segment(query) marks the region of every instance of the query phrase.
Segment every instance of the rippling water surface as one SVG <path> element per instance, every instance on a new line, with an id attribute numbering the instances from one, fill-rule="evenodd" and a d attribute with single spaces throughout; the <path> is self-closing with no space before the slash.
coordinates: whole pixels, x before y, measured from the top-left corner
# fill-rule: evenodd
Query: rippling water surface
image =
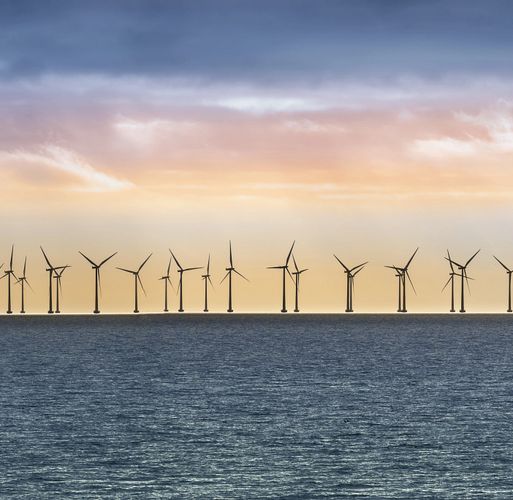
<path id="1" fill-rule="evenodd" d="M 216 315 L 171 316 L 36 317 L 0 317 L 0 497 L 53 498 L 320 498 L 324 497 L 405 498 L 513 498 L 513 316 L 385 315 L 306 315 L 302 316 Z"/>

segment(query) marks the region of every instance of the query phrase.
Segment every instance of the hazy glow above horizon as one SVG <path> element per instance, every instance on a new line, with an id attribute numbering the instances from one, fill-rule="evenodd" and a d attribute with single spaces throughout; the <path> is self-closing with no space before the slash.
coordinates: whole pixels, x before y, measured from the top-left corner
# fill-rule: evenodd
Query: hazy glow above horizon
<path id="1" fill-rule="evenodd" d="M 513 8 L 507 1 L 469 2 L 322 1 L 300 2 L 279 0 L 270 2 L 193 2 L 149 5 L 142 1 L 125 4 L 54 2 L 49 9 L 33 1 L 0 6 L 0 103 L 3 109 L 0 142 L 4 259 L 15 241 L 17 267 L 27 253 L 37 294 L 27 299 L 36 310 L 45 311 L 46 285 L 39 245 L 72 267 L 64 278 L 64 310 L 90 309 L 93 275 L 77 250 L 99 257 L 117 250 L 116 265 L 133 267 L 151 251 L 155 252 L 146 271 L 147 298 L 141 298 L 141 310 L 158 310 L 162 303 L 160 277 L 167 264 L 169 246 L 193 265 L 202 265 L 212 252 L 216 287 L 212 294 L 213 310 L 225 308 L 226 290 L 218 284 L 226 267 L 228 238 L 233 240 L 240 267 L 252 283 L 236 282 L 236 308 L 247 310 L 279 310 L 279 277 L 264 266 L 279 264 L 293 239 L 297 240 L 297 259 L 310 270 L 303 278 L 302 308 L 312 311 L 344 309 L 343 275 L 331 254 L 355 263 L 370 259 L 370 267 L 358 275 L 355 310 L 394 310 L 396 281 L 384 264 L 401 264 L 418 245 L 421 249 L 412 271 L 420 295 L 410 297 L 411 310 L 447 310 L 448 297 L 439 293 L 448 273 L 443 257 L 447 246 L 463 258 L 482 246 L 483 250 L 475 264 L 469 310 L 504 310 L 505 278 L 491 254 L 513 264 L 510 231 L 513 220 L 513 75 L 509 58 L 513 37 L 509 24 Z M 110 268 L 105 274 L 105 310 L 130 310 L 132 297 L 130 278 Z M 186 277 L 191 310 L 202 309 L 202 284 L 199 274 Z"/>

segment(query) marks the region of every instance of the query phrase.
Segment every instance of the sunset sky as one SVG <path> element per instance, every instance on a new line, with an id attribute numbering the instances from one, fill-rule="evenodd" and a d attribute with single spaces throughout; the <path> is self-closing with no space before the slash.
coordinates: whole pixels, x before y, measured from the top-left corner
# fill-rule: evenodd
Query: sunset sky
<path id="1" fill-rule="evenodd" d="M 312 1 L 33 1 L 0 2 L 0 140 L 2 260 L 7 261 L 11 243 L 16 244 L 16 272 L 28 255 L 28 276 L 36 293 L 27 293 L 28 311 L 46 311 L 46 277 L 39 245 L 43 246 L 56 265 L 71 264 L 63 279 L 65 312 L 91 310 L 93 273 L 77 250 L 99 260 L 120 251 L 103 275 L 103 310 L 112 312 L 132 310 L 132 280 L 113 266 L 135 268 L 152 251 L 153 256 L 142 275 L 149 296 L 141 298 L 142 312 L 162 308 L 161 276 L 172 248 L 187 267 L 205 265 L 210 251 L 213 277 L 212 310 L 226 310 L 226 283 L 220 284 L 227 263 L 228 239 L 233 241 L 236 266 L 251 282 L 235 281 L 235 309 L 246 311 L 278 311 L 280 307 L 280 274 L 264 267 L 282 264 L 292 240 L 296 240 L 298 264 L 309 269 L 303 278 L 302 307 L 305 311 L 336 311 L 345 308 L 344 276 L 332 253 L 353 265 L 369 259 L 369 267 L 356 280 L 354 308 L 363 311 L 395 311 L 397 282 L 386 264 L 402 265 L 418 245 L 419 253 L 411 268 L 418 295 L 408 294 L 411 311 L 447 311 L 449 295 L 439 292 L 447 279 L 446 247 L 461 261 L 482 248 L 469 273 L 475 279 L 468 302 L 469 311 L 504 311 L 507 276 L 492 258 L 494 254 L 513 267 L 513 4 L 508 1 L 396 1 L 392 0 Z M 186 276 L 186 310 L 202 310 L 201 271 Z M 5 304 L 5 283 L 0 281 L 0 304 Z M 175 294 L 171 295 L 171 309 L 177 309 Z"/>

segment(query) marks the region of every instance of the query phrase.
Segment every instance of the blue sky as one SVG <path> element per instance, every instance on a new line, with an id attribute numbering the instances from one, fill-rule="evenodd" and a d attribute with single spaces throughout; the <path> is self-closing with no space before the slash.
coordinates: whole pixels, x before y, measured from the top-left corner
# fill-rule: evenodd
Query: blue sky
<path id="1" fill-rule="evenodd" d="M 27 77 L 44 74 L 162 75 L 220 81 L 301 81 L 314 83 L 320 80 L 342 78 L 393 78 L 400 74 L 435 78 L 447 74 L 510 74 L 513 43 L 513 3 L 506 1 L 396 1 L 392 0 L 314 1 L 225 1 L 9 1 L 3 0 L 0 7 L 0 74 L 2 78 Z"/>

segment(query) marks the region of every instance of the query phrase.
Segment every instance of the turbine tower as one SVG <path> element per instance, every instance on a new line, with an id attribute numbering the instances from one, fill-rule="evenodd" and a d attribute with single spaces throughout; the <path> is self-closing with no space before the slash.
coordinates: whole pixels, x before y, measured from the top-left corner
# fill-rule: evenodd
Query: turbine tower
<path id="1" fill-rule="evenodd" d="M 54 314 L 53 305 L 53 277 L 56 272 L 62 269 L 65 266 L 54 267 L 50 262 L 47 256 L 42 247 L 40 247 L 47 265 L 48 266 L 46 270 L 49 274 L 49 305 L 48 314 Z"/>
<path id="2" fill-rule="evenodd" d="M 406 300 L 406 277 L 416 295 L 416 291 L 410 276 L 409 271 L 409 267 L 419 249 L 418 247 L 409 259 L 404 267 L 392 266 L 384 266 L 394 270 L 398 279 L 398 312 L 407 313 Z"/>
<path id="3" fill-rule="evenodd" d="M 122 271 L 134 275 L 134 313 L 139 313 L 138 304 L 138 285 L 140 284 L 144 294 L 147 295 L 143 285 L 142 281 L 140 277 L 140 273 L 144 265 L 145 265 L 152 255 L 151 253 L 142 263 L 136 271 L 130 270 L 123 268 L 117 267 L 117 269 Z"/>
<path id="4" fill-rule="evenodd" d="M 353 300 L 354 282 L 354 278 L 364 267 L 368 262 L 365 262 L 356 266 L 349 268 L 334 254 L 335 259 L 337 260 L 344 269 L 344 273 L 346 274 L 346 308 L 345 312 L 353 312 Z"/>
<path id="5" fill-rule="evenodd" d="M 465 313 L 464 292 L 464 283 L 466 282 L 470 292 L 470 289 L 468 281 L 469 279 L 467 275 L 467 267 L 480 251 L 478 250 L 468 259 L 464 265 L 459 264 L 452 259 L 448 257 L 445 258 L 457 266 L 458 270 L 460 271 L 461 283 L 461 300 L 460 313 Z"/>
<path id="6" fill-rule="evenodd" d="M 66 269 L 71 266 L 66 265 L 59 268 L 54 273 L 54 279 L 56 279 L 56 306 L 55 313 L 58 314 L 60 313 L 60 294 L 62 291 L 62 286 L 61 279 L 62 275 Z"/>
<path id="7" fill-rule="evenodd" d="M 246 277 L 241 274 L 233 265 L 233 259 L 231 241 L 229 243 L 229 267 L 226 268 L 227 273 L 221 281 L 221 283 L 228 277 L 229 288 L 228 299 L 228 307 L 227 312 L 233 312 L 232 301 L 232 273 L 234 272 L 245 280 L 249 281 Z"/>
<path id="8" fill-rule="evenodd" d="M 499 264 L 505 269 L 508 276 L 508 307 L 507 312 L 512 312 L 512 276 L 513 270 L 510 269 L 502 262 L 496 257 L 494 255 L 494 257 Z"/>
<path id="9" fill-rule="evenodd" d="M 13 244 L 11 248 L 10 261 L 9 268 L 5 270 L 3 275 L 0 279 L 7 277 L 7 290 L 8 294 L 7 301 L 7 309 L 6 314 L 12 314 L 11 286 L 11 277 L 14 277 L 15 280 L 19 280 L 14 273 L 13 268 L 14 246 Z"/>
<path id="10" fill-rule="evenodd" d="M 21 305 L 20 314 L 24 314 L 25 312 L 25 283 L 28 285 L 31 290 L 33 290 L 31 286 L 26 277 L 26 273 L 27 257 L 25 257 L 22 276 L 21 276 L 17 279 L 17 283 L 21 283 Z"/>
<path id="11" fill-rule="evenodd" d="M 213 287 L 212 280 L 211 282 L 210 267 L 210 255 L 209 253 L 206 271 L 206 274 L 202 275 L 202 279 L 204 280 L 204 312 L 208 312 L 208 286 L 209 282 L 212 287 Z"/>
<path id="12" fill-rule="evenodd" d="M 168 264 L 167 271 L 165 275 L 159 278 L 160 281 L 161 279 L 164 283 L 164 307 L 163 311 L 168 313 L 168 285 L 169 283 L 172 287 L 173 286 L 171 281 L 170 278 L 170 269 L 172 261 L 172 256 L 171 256 Z"/>
<path id="13" fill-rule="evenodd" d="M 179 274 L 179 283 L 178 287 L 179 297 L 179 307 L 178 312 L 184 312 L 183 305 L 183 273 L 194 270 L 202 269 L 202 267 L 197 267 L 183 268 L 178 261 L 176 257 L 171 250 L 169 250 L 178 268 L 177 271 Z"/>
<path id="14" fill-rule="evenodd" d="M 293 262 L 295 270 L 295 271 L 291 272 L 294 277 L 295 287 L 295 305 L 294 312 L 299 312 L 299 289 L 300 275 L 308 270 L 309 269 L 299 269 L 294 255 L 292 255 Z"/>
<path id="15" fill-rule="evenodd" d="M 79 251 L 80 255 L 81 255 L 90 263 L 95 274 L 95 294 L 94 307 L 93 314 L 100 314 L 99 305 L 99 291 L 101 294 L 101 285 L 100 268 L 108 261 L 117 254 L 117 251 L 102 261 L 98 264 L 97 264 L 83 253 Z"/>
<path id="16" fill-rule="evenodd" d="M 288 266 L 293 250 L 295 244 L 295 240 L 290 249 L 288 254 L 284 265 L 278 266 L 271 266 L 266 269 L 282 269 L 282 306 L 281 313 L 287 313 L 286 302 L 286 273 L 288 273 L 291 279 L 294 281 L 290 272 Z"/>

